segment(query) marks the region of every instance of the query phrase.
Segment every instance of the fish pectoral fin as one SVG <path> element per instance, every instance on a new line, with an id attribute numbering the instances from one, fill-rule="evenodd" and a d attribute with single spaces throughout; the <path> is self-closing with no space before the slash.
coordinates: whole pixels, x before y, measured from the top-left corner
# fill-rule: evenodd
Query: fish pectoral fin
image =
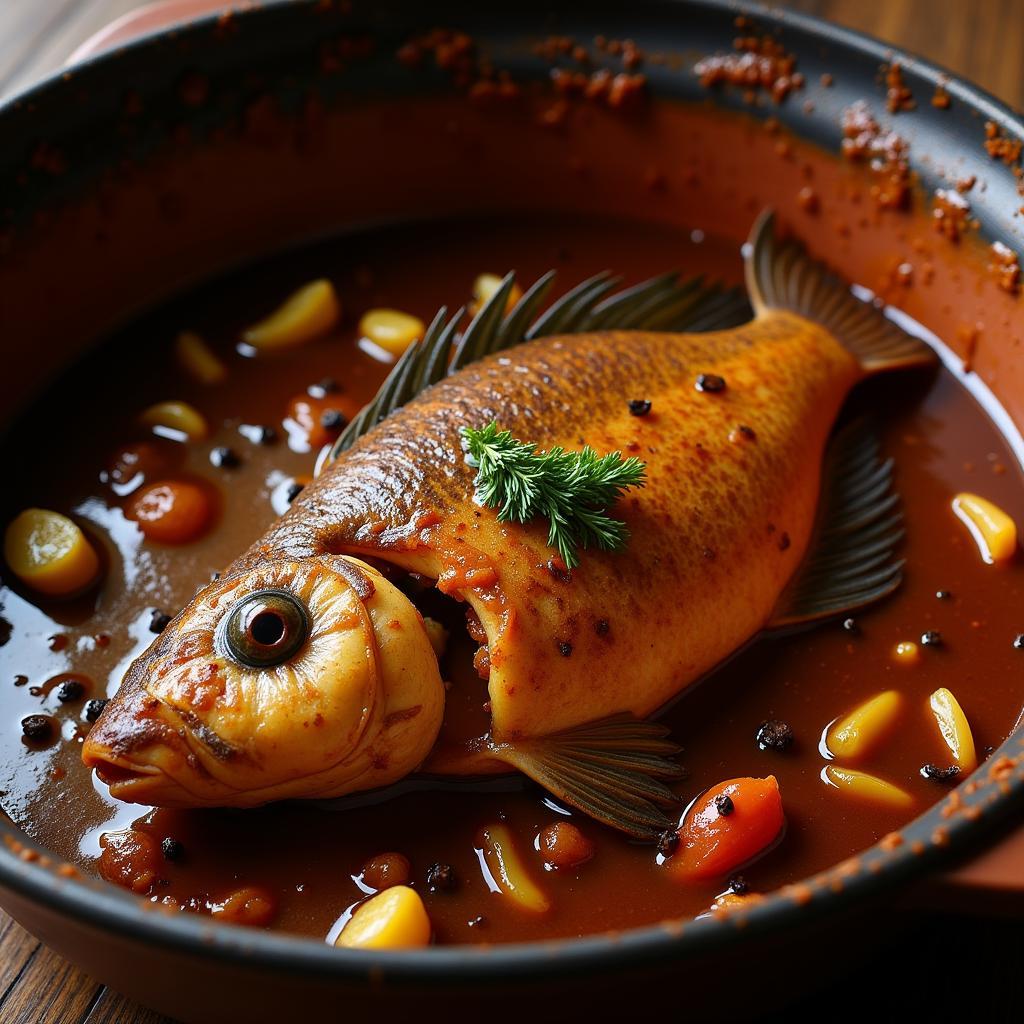
<path id="1" fill-rule="evenodd" d="M 847 613 L 870 604 L 892 593 L 901 584 L 903 561 L 893 554 L 904 534 L 898 496 L 892 485 L 892 460 L 880 458 L 878 436 L 866 420 L 855 420 L 834 434 L 824 464 L 818 522 L 804 561 L 782 594 L 768 630 L 786 629 Z"/>
<path id="2" fill-rule="evenodd" d="M 866 374 L 919 366 L 934 366 L 937 361 L 935 354 L 925 343 L 907 333 L 885 316 L 880 307 L 855 297 L 849 286 L 808 253 L 804 246 L 794 239 L 780 240 L 775 236 L 773 212 L 766 211 L 760 215 L 751 232 L 745 265 L 747 289 L 755 312 L 760 315 L 771 310 L 786 310 L 822 325 L 857 359 Z"/>
<path id="3" fill-rule="evenodd" d="M 662 725 L 622 714 L 550 735 L 517 742 L 493 744 L 493 753 L 550 791 L 554 796 L 602 823 L 638 838 L 652 840 L 678 824 L 665 810 L 679 805 L 679 799 L 664 782 L 682 777 L 683 771 L 672 758 L 681 752 L 678 746 L 666 738 L 669 730 Z"/>

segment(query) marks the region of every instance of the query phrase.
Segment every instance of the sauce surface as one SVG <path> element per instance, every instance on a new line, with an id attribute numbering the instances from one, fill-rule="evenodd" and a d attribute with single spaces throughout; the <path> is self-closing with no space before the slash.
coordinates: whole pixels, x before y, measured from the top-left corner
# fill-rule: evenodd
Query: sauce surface
<path id="1" fill-rule="evenodd" d="M 359 874 L 368 859 L 393 850 L 409 859 L 412 885 L 423 895 L 437 942 L 499 942 L 603 932 L 704 912 L 730 879 L 684 884 L 658 864 L 658 853 L 573 814 L 596 854 L 579 868 L 550 871 L 536 848 L 538 832 L 567 814 L 533 784 L 498 779 L 488 792 L 423 790 L 360 809 L 298 802 L 249 811 L 150 812 L 112 801 L 79 761 L 87 700 L 113 694 L 129 661 L 151 642 L 153 611 L 174 614 L 208 578 L 256 539 L 286 504 L 289 486 L 312 473 L 316 455 L 286 419 L 290 401 L 328 377 L 341 387 L 329 396 L 349 416 L 372 395 L 390 367 L 361 345 L 356 325 L 366 308 L 395 307 L 429 321 L 439 305 L 463 305 L 477 274 L 515 269 L 524 285 L 554 266 L 559 292 L 608 267 L 631 283 L 671 268 L 739 282 L 738 248 L 709 235 L 632 221 L 545 217 L 397 227 L 328 241 L 217 281 L 133 325 L 62 378 L 4 440 L 6 458 L 23 467 L 18 485 L 2 498 L 5 524 L 26 507 L 41 506 L 73 515 L 106 555 L 106 577 L 99 589 L 69 604 L 44 603 L 10 581 L 0 593 L 6 640 L 0 694 L 0 805 L 27 832 L 62 857 L 95 872 L 103 835 L 136 826 L 158 844 L 169 837 L 181 845 L 176 856 L 159 858 L 146 898 L 210 912 L 244 886 L 268 895 L 273 912 L 248 921 L 333 941 L 351 909 L 371 891 Z M 1024 524 L 1024 477 L 1005 441 L 955 376 L 944 370 L 931 377 L 897 375 L 865 384 L 850 402 L 879 413 L 887 451 L 894 458 L 907 526 L 905 582 L 893 599 L 858 615 L 852 629 L 839 621 L 808 632 L 756 642 L 680 699 L 666 714 L 689 776 L 675 787 L 686 805 L 723 779 L 774 774 L 781 788 L 788 826 L 779 843 L 742 872 L 750 891 L 767 891 L 807 875 L 864 848 L 941 797 L 948 785 L 921 776 L 923 763 L 948 764 L 949 758 L 927 706 L 932 691 L 948 686 L 964 707 L 981 758 L 1009 733 L 1021 708 L 1022 653 L 1012 642 L 1024 628 L 1024 566 L 1019 553 L 1008 565 L 987 566 L 949 504 L 961 490 L 982 494 Z M 168 475 L 202 481 L 216 491 L 217 524 L 194 544 L 167 547 L 144 539 L 108 480 L 111 460 L 125 444 L 153 442 Z M 914 806 L 899 811 L 857 802 L 822 780 L 821 736 L 832 721 L 887 688 L 905 695 L 897 728 L 862 767 L 909 792 Z M 321 276 L 333 281 L 345 310 L 341 325 L 322 340 L 250 359 L 235 349 L 242 331 L 303 284 Z M 480 830 L 501 821 L 510 829 L 531 875 L 552 901 L 547 913 L 526 914 L 498 891 L 481 854 Z M 142 409 L 167 398 L 187 401 L 211 424 L 208 438 L 192 444 L 155 440 L 137 422 Z M 229 366 L 226 381 L 201 385 L 178 366 L 171 346 L 181 330 L 197 331 Z M 452 704 L 481 685 L 469 664 L 473 645 L 457 638 L 447 659 Z M 760 750 L 755 738 L 760 722 L 786 721 L 796 738 L 786 751 Z M 49 743 L 25 741 L 21 721 L 42 712 L 60 724 Z M 942 641 L 921 646 L 916 664 L 898 664 L 894 648 L 937 632 Z M 450 864 L 457 884 L 451 889 L 427 885 L 429 869 Z M 61 702 L 57 693 L 68 672 L 84 685 L 77 699 Z M 227 446 L 239 465 L 213 465 L 210 452 Z M 439 258 L 423 260 L 427 237 L 445 239 Z M 258 443 L 260 425 L 274 428 L 274 443 Z"/>

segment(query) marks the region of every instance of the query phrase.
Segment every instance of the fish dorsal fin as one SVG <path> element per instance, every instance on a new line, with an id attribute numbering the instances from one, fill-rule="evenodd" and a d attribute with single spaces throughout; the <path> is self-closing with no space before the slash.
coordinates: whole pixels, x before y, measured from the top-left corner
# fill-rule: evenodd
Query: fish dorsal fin
<path id="1" fill-rule="evenodd" d="M 908 334 L 886 317 L 878 305 L 858 299 L 846 284 L 810 255 L 802 244 L 792 239 L 781 241 L 775 235 L 774 215 L 770 210 L 762 213 L 754 224 L 748 242 L 745 270 L 747 289 L 756 314 L 761 314 L 773 309 L 790 311 L 822 325 L 856 357 L 867 375 L 902 368 L 934 365 L 937 357 L 926 344 Z"/>
<path id="2" fill-rule="evenodd" d="M 665 780 L 680 778 L 685 773 L 672 759 L 682 751 L 667 738 L 669 730 L 662 725 L 623 714 L 547 736 L 493 746 L 493 754 L 523 772 L 559 799 L 599 821 L 635 837 L 652 840 L 678 823 L 665 810 L 679 806 L 680 800 L 665 784 Z"/>
<path id="3" fill-rule="evenodd" d="M 510 273 L 463 331 L 464 307 L 451 316 L 443 306 L 420 339 L 405 351 L 373 398 L 347 426 L 318 467 L 318 472 L 350 447 L 370 429 L 444 377 L 481 358 L 542 336 L 585 333 L 612 329 L 687 332 L 722 330 L 748 322 L 751 308 L 741 289 L 723 287 L 699 277 L 680 279 L 676 273 L 663 274 L 616 292 L 620 280 L 605 272 L 592 276 L 554 301 L 545 311 L 541 311 L 554 283 L 554 271 L 549 271 L 529 287 L 510 311 L 506 309 L 516 275 Z"/>
<path id="4" fill-rule="evenodd" d="M 769 629 L 784 629 L 843 614 L 873 603 L 894 591 L 901 583 L 903 562 L 893 554 L 904 533 L 898 495 L 892 488 L 892 459 L 881 460 L 876 433 L 865 420 L 856 420 L 840 430 L 832 439 L 825 461 L 817 526 L 804 561 L 780 598 Z"/>

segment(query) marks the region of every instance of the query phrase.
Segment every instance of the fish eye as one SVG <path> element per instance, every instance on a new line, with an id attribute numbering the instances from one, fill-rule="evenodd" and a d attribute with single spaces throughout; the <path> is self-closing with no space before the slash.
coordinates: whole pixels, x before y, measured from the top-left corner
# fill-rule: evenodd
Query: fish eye
<path id="1" fill-rule="evenodd" d="M 301 600 L 284 590 L 268 589 L 255 592 L 238 599 L 224 618 L 219 632 L 223 651 L 238 663 L 251 667 L 268 667 L 284 663 L 301 647 L 310 632 L 308 612 Z"/>

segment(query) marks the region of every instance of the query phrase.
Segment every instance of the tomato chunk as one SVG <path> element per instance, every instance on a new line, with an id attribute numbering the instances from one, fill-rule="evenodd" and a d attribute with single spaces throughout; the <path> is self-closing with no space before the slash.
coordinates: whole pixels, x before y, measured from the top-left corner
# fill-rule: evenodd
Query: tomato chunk
<path id="1" fill-rule="evenodd" d="M 781 797 L 775 776 L 764 778 L 741 778 L 725 781 L 710 789 L 690 811 L 678 832 L 681 840 L 678 850 L 665 864 L 672 873 L 682 879 L 704 880 L 727 875 L 759 854 L 777 838 L 785 824 Z"/>
<path id="2" fill-rule="evenodd" d="M 165 480 L 149 485 L 137 493 L 131 501 L 128 514 L 138 525 L 148 539 L 165 544 L 183 544 L 196 540 L 206 532 L 214 519 L 214 505 L 209 490 L 198 483 L 182 480 Z"/>

